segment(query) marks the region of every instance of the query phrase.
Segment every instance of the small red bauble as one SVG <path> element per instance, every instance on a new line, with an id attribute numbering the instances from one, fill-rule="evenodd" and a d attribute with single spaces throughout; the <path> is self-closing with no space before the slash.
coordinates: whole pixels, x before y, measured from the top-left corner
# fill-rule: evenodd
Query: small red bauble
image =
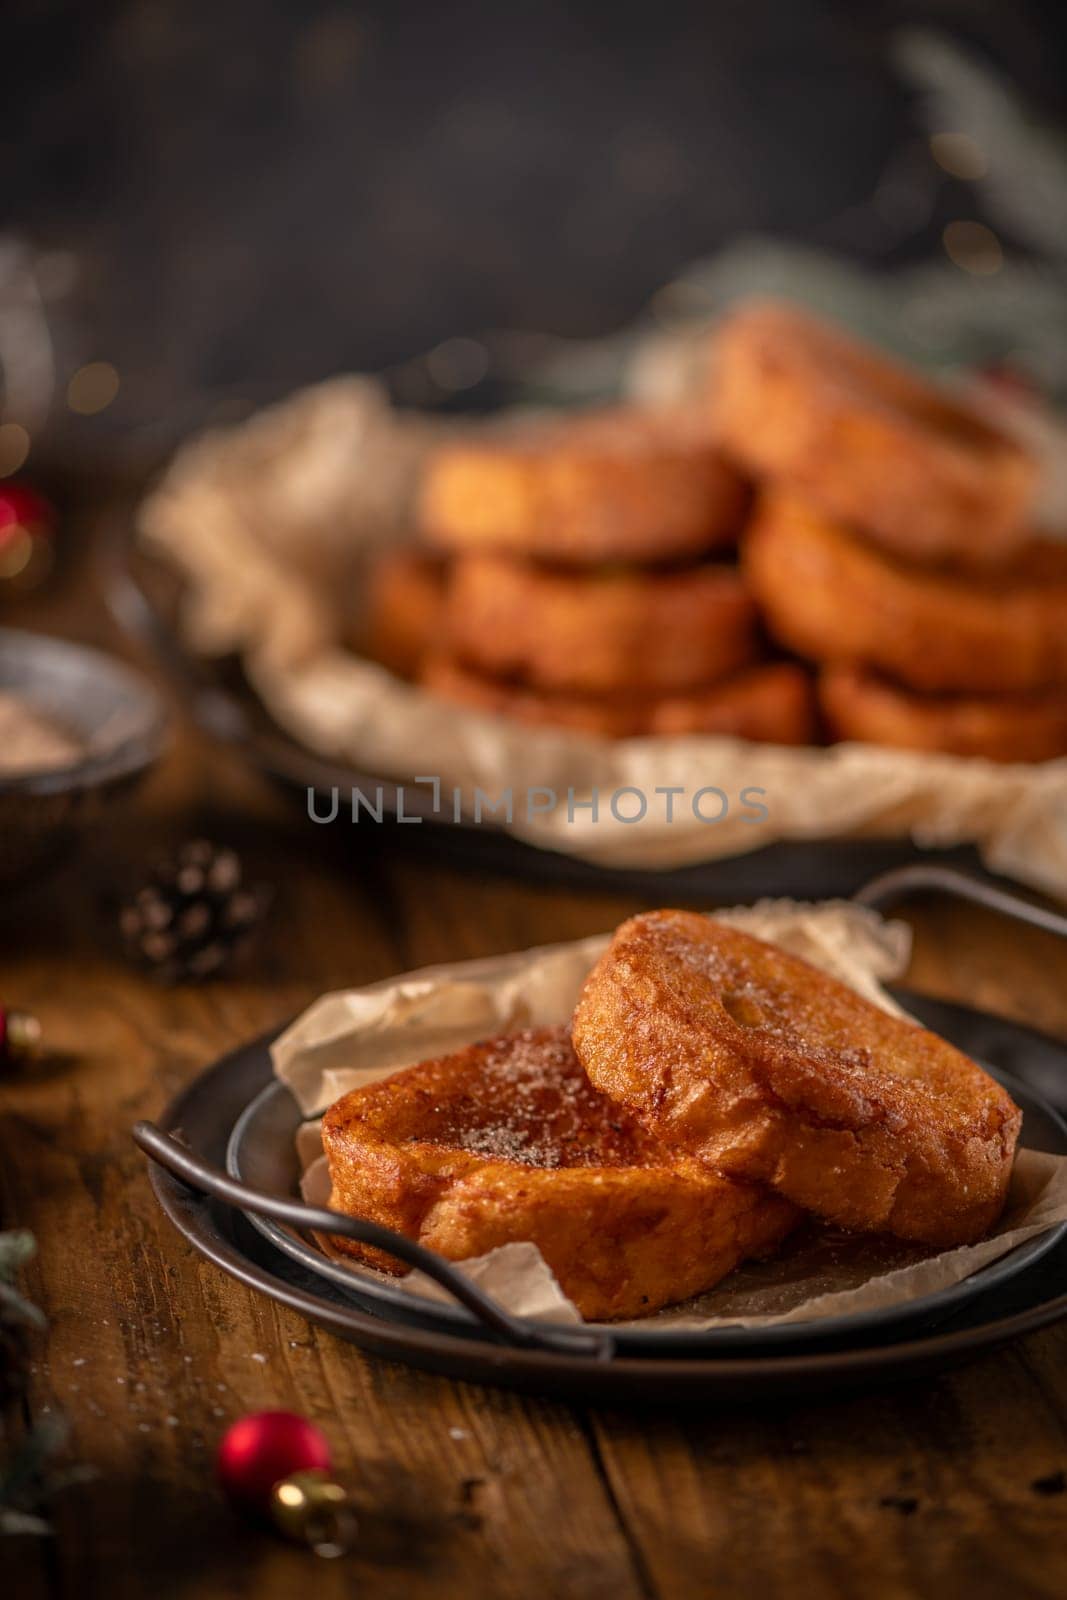
<path id="1" fill-rule="evenodd" d="M 50 503 L 27 484 L 6 482 L 0 484 L 0 581 L 11 584 L 16 588 L 31 588 L 44 579 L 52 565 L 54 553 L 55 513 Z"/>
<path id="2" fill-rule="evenodd" d="M 228 1497 L 242 1509 L 266 1518 L 271 1515 L 271 1495 L 275 1485 L 296 1473 L 314 1469 L 328 1474 L 331 1469 L 331 1454 L 327 1440 L 320 1429 L 299 1414 L 282 1411 L 265 1411 L 247 1415 L 233 1424 L 224 1435 L 218 1448 L 216 1465 L 219 1480 Z"/>
<path id="3" fill-rule="evenodd" d="M 0 486 L 0 532 L 17 524 L 34 533 L 47 533 L 51 531 L 55 520 L 55 513 L 49 501 L 27 484 L 18 482 L 6 482 Z"/>

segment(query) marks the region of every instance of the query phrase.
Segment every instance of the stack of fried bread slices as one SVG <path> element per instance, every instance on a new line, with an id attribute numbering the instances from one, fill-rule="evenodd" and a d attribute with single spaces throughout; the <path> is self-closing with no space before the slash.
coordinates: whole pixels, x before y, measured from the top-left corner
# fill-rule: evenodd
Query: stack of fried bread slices
<path id="1" fill-rule="evenodd" d="M 880 354 L 788 306 L 758 303 L 735 314 L 721 329 L 714 352 L 711 402 L 726 446 L 762 486 L 742 543 L 742 564 L 767 629 L 780 645 L 819 665 L 819 699 L 829 737 L 1006 761 L 1039 762 L 1067 754 L 1067 542 L 1033 537 L 1029 522 L 1036 469 L 1021 448 L 962 405 Z"/>
<path id="2" fill-rule="evenodd" d="M 371 576 L 367 653 L 443 698 L 486 713 L 606 738 L 723 734 L 783 744 L 851 740 L 1011 762 L 1040 762 L 1067 754 L 1067 543 L 1031 533 L 1037 467 L 1019 445 L 930 381 L 793 305 L 749 301 L 722 321 L 709 346 L 705 396 L 682 407 L 557 413 L 552 420 L 498 425 L 451 439 L 431 454 L 420 489 L 420 545 L 386 557 Z"/>
<path id="3" fill-rule="evenodd" d="M 700 914 L 661 910 L 624 922 L 585 984 L 571 1023 L 497 1038 L 407 1069 L 343 1097 L 327 1112 L 322 1129 L 335 1209 L 384 1224 L 456 1261 L 517 1240 L 535 1243 L 564 1291 L 586 1319 L 637 1318 L 710 1289 L 745 1259 L 770 1254 L 805 1215 L 859 1233 L 886 1233 L 940 1249 L 976 1241 L 994 1225 L 1004 1205 L 1022 1115 L 1005 1090 L 960 1051 L 915 1024 L 889 1014 L 795 956 Z M 399 1262 L 339 1238 L 336 1247 L 388 1271 L 404 1271 Z"/>
<path id="4" fill-rule="evenodd" d="M 381 564 L 372 579 L 370 653 L 449 700 L 486 712 L 606 738 L 714 732 L 793 745 L 810 741 L 815 727 L 811 677 L 799 664 L 767 660 L 754 602 L 736 564 L 736 543 L 751 498 L 746 481 L 715 445 L 707 420 L 692 412 L 620 408 L 489 430 L 446 444 L 430 459 L 421 492 L 422 551 L 401 551 Z"/>

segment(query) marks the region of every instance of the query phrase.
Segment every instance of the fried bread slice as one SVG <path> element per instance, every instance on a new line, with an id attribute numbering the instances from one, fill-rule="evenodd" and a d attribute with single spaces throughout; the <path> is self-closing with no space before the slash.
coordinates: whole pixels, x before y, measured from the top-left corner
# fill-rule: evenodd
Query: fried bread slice
<path id="1" fill-rule="evenodd" d="M 367 613 L 362 631 L 352 640 L 355 647 L 399 676 L 413 677 L 440 634 L 446 587 L 445 563 L 439 555 L 414 548 L 389 551 L 373 567 L 367 583 Z"/>
<path id="2" fill-rule="evenodd" d="M 572 1022 L 574 1047 L 594 1086 L 641 1119 L 648 1131 L 685 1149 L 725 1174 L 766 1184 L 808 1211 L 856 1231 L 883 1231 L 943 1248 L 975 1241 L 996 1221 L 1004 1203 L 1022 1115 L 1008 1094 L 973 1061 L 932 1033 L 882 1010 L 794 955 L 702 915 L 666 910 L 637 916 L 622 925 L 584 987 Z"/>
<path id="3" fill-rule="evenodd" d="M 1067 683 L 1067 542 L 1032 538 L 1019 555 L 995 575 L 933 570 L 894 559 L 791 496 L 767 493 L 760 501 L 742 542 L 742 567 L 771 636 L 788 649 L 822 662 L 861 661 L 918 690 L 1007 693 Z"/>
<path id="4" fill-rule="evenodd" d="M 663 1146 L 589 1083 L 572 1049 L 566 1027 L 546 1027 L 491 1040 L 402 1071 L 342 1098 L 325 1115 L 322 1134 L 332 1182 L 332 1207 L 387 1225 L 452 1260 L 464 1260 L 515 1240 L 535 1242 L 565 1292 L 587 1319 L 639 1317 L 711 1287 L 744 1259 L 773 1250 L 798 1218 L 793 1205 L 752 1185 L 721 1178 L 700 1162 Z M 338 1237 L 337 1248 L 393 1272 L 407 1270 L 379 1253 Z"/>
<path id="5" fill-rule="evenodd" d="M 654 737 L 723 736 L 781 745 L 795 746 L 815 743 L 817 730 L 812 680 L 805 668 L 795 662 L 775 661 L 752 667 L 708 688 L 663 697 L 652 709 L 647 730 Z"/>
<path id="6" fill-rule="evenodd" d="M 514 678 L 548 690 L 591 692 L 682 690 L 717 682 L 757 659 L 756 608 L 735 567 L 707 564 L 647 572 L 631 568 L 571 570 L 490 554 L 459 557 L 450 576 L 444 626 L 449 645 L 459 659 L 495 676 Z"/>
<path id="7" fill-rule="evenodd" d="M 422 533 L 431 542 L 453 551 L 497 551 L 580 566 L 610 562 L 653 562 L 697 558 L 735 543 L 749 496 L 745 482 L 720 453 L 703 425 L 689 413 L 620 407 L 613 410 L 578 413 L 509 430 L 490 430 L 443 444 L 428 460 L 421 486 L 419 516 Z"/>
<path id="8" fill-rule="evenodd" d="M 710 686 L 658 695 L 637 692 L 605 694 L 551 692 L 481 674 L 448 654 L 431 655 L 424 663 L 419 680 L 433 694 L 464 707 L 530 725 L 558 728 L 605 739 L 648 737 L 724 736 L 777 744 L 800 745 L 811 742 L 815 732 L 814 693 L 809 673 L 795 663 L 773 662 L 753 666 Z"/>
<path id="9" fill-rule="evenodd" d="M 873 743 L 896 748 L 941 752 L 999 762 L 1039 763 L 1067 756 L 1067 686 L 1028 693 L 931 695 L 908 690 L 856 665 L 826 667 L 819 678 L 819 699 L 830 734 L 837 739 Z"/>
<path id="10" fill-rule="evenodd" d="M 488 675 L 469 666 L 450 653 L 438 652 L 425 659 L 418 679 L 424 688 L 434 695 L 462 708 L 532 726 L 556 728 L 597 738 L 615 740 L 639 735 L 647 722 L 637 696 L 630 694 L 600 695 L 550 692 Z"/>
<path id="11" fill-rule="evenodd" d="M 712 421 L 725 446 L 751 475 L 795 492 L 829 516 L 861 530 L 887 550 L 916 560 L 996 567 L 1022 545 L 1037 479 L 1037 466 L 1016 443 L 954 397 L 879 351 L 787 303 L 751 300 L 726 317 L 717 335 L 710 367 Z"/>

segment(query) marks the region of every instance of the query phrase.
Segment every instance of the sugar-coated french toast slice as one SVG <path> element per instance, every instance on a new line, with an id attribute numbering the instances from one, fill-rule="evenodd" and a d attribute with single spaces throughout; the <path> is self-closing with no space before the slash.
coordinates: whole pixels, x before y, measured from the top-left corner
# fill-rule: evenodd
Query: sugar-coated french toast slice
<path id="1" fill-rule="evenodd" d="M 934 751 L 1007 763 L 1041 763 L 1067 755 L 1067 685 L 1024 693 L 924 694 L 904 688 L 879 674 L 857 665 L 843 664 L 824 668 L 818 682 L 819 701 L 827 727 L 833 737 L 896 748 Z"/>
<path id="2" fill-rule="evenodd" d="M 444 626 L 446 641 L 458 659 L 487 673 L 550 690 L 609 694 L 685 690 L 716 683 L 759 659 L 755 606 L 735 567 L 710 563 L 653 571 L 626 568 L 569 570 L 492 554 L 472 554 L 457 559 L 448 586 Z"/>
<path id="3" fill-rule="evenodd" d="M 553 420 L 464 435 L 448 441 L 432 453 L 425 468 L 419 500 L 419 526 L 428 542 L 453 551 L 494 551 L 582 567 L 607 562 L 648 563 L 694 559 L 735 544 L 750 494 L 746 483 L 720 453 L 701 417 L 680 411 L 619 406 L 613 409 L 562 414 Z"/>
<path id="4" fill-rule="evenodd" d="M 564 1027 L 549 1027 L 498 1038 L 407 1069 L 343 1097 L 325 1114 L 323 1137 L 332 1183 L 331 1206 L 387 1225 L 452 1260 L 464 1260 L 514 1240 L 535 1242 L 565 1292 L 587 1319 L 636 1318 L 710 1288 L 743 1260 L 773 1250 L 798 1218 L 794 1206 L 756 1186 L 719 1177 L 702 1163 L 663 1145 L 588 1083 Z M 336 1239 L 338 1248 L 392 1272 L 405 1271 L 398 1262 L 352 1242 Z"/>
<path id="5" fill-rule="evenodd" d="M 665 910 L 637 916 L 622 925 L 584 986 L 573 1021 L 573 1045 L 592 1082 L 658 1136 L 682 1146 L 720 1172 L 769 1185 L 801 1207 L 846 1228 L 889 1233 L 943 1247 L 973 1242 L 997 1220 L 1006 1195 L 1022 1115 L 1006 1091 L 958 1049 L 917 1025 L 889 1014 L 806 962 L 772 945 L 697 913 Z"/>
<path id="6" fill-rule="evenodd" d="M 990 424 L 956 396 L 878 350 L 790 303 L 753 299 L 738 306 L 719 324 L 707 370 L 712 428 L 726 450 L 757 481 L 774 484 L 898 556 L 921 563 L 997 568 L 1023 545 L 1038 479 L 1038 466 L 1018 442 Z"/>
<path id="7" fill-rule="evenodd" d="M 437 643 L 440 635 L 446 588 L 445 564 L 439 556 L 416 547 L 405 547 L 385 553 L 372 569 L 367 579 L 366 616 L 350 641 L 354 648 L 403 677 L 414 677 L 425 657 Z"/>
<path id="8" fill-rule="evenodd" d="M 815 733 L 814 694 L 809 673 L 793 662 L 767 662 L 744 669 L 721 682 L 691 690 L 654 694 L 631 691 L 608 694 L 553 692 L 489 676 L 448 655 L 433 654 L 424 662 L 419 681 L 434 694 L 461 707 L 533 726 L 555 728 L 607 739 L 654 737 L 719 736 L 796 746 L 811 742 Z"/>
<path id="9" fill-rule="evenodd" d="M 1029 692 L 1067 683 L 1067 542 L 1033 538 L 1011 562 L 994 573 L 977 574 L 915 565 L 881 551 L 845 527 L 823 517 L 793 496 L 766 493 L 761 497 L 743 538 L 742 567 L 770 636 L 785 648 L 817 661 L 865 663 L 900 684 L 924 692 L 1002 693 Z"/>

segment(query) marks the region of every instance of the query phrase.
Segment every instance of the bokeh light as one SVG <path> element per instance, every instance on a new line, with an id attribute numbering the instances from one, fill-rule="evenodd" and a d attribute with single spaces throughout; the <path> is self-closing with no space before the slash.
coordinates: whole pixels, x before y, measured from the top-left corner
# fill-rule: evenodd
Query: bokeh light
<path id="1" fill-rule="evenodd" d="M 94 415 L 103 410 L 113 402 L 119 390 L 119 376 L 114 366 L 107 361 L 96 361 L 79 368 L 70 379 L 67 390 L 67 401 L 71 410 L 82 415 Z"/>
<path id="2" fill-rule="evenodd" d="M 1003 250 L 997 235 L 983 223 L 971 220 L 958 220 L 948 223 L 943 232 L 943 246 L 948 257 L 958 268 L 977 276 L 991 276 L 1000 271 L 1004 261 Z"/>
<path id="3" fill-rule="evenodd" d="M 477 340 L 465 337 L 453 337 L 437 345 L 426 357 L 426 366 L 433 381 L 443 390 L 460 391 L 473 387 L 485 377 L 489 368 L 489 356 L 484 344 Z"/>
<path id="4" fill-rule="evenodd" d="M 988 170 L 988 163 L 985 153 L 976 141 L 968 135 L 960 132 L 939 132 L 930 137 L 930 148 L 934 161 L 949 175 L 965 181 L 974 181 L 985 176 Z"/>
<path id="5" fill-rule="evenodd" d="M 9 476 L 20 469 L 28 457 L 30 448 L 30 436 L 23 426 L 14 422 L 0 424 L 0 478 Z"/>
<path id="6" fill-rule="evenodd" d="M 22 574 L 29 565 L 34 549 L 34 540 L 29 530 L 19 524 L 12 524 L 0 532 L 0 580 L 10 580 Z"/>

